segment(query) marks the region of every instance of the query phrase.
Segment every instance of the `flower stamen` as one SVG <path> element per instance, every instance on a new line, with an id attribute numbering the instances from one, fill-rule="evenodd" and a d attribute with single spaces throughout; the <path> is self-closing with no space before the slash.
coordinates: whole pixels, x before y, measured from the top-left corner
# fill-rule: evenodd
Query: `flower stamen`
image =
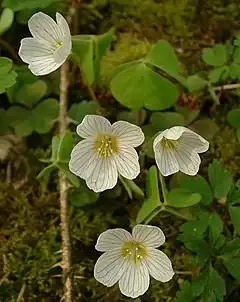
<path id="1" fill-rule="evenodd" d="M 166 139 L 164 136 L 163 138 L 160 142 L 160 144 L 164 150 L 165 149 L 175 150 L 178 144 L 178 140 L 176 140 Z"/>
<path id="2" fill-rule="evenodd" d="M 131 260 L 136 263 L 138 261 L 143 260 L 141 259 L 147 256 L 147 251 L 145 247 L 140 243 L 135 241 L 128 241 L 124 243 L 122 250 L 122 255 L 124 258 L 129 257 L 130 257 Z"/>
<path id="3" fill-rule="evenodd" d="M 95 148 L 98 152 L 101 157 L 106 158 L 107 158 L 113 155 L 113 153 L 117 153 L 118 150 L 117 141 L 116 137 L 114 136 L 102 134 L 98 135 L 95 141 Z"/>

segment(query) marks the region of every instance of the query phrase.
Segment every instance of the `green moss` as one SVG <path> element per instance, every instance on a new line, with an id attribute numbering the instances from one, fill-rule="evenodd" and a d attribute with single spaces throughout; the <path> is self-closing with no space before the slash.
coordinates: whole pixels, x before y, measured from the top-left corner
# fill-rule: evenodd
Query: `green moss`
<path id="1" fill-rule="evenodd" d="M 109 50 L 103 58 L 101 62 L 101 85 L 105 86 L 109 86 L 113 73 L 116 67 L 122 64 L 130 61 L 139 59 L 149 52 L 152 46 L 147 40 L 141 40 L 137 34 L 131 33 L 123 33 L 119 35 L 119 36 L 113 50 Z"/>
<path id="2" fill-rule="evenodd" d="M 230 126 L 225 126 L 214 139 L 212 146 L 210 151 L 211 151 L 215 158 L 219 158 L 221 164 L 225 167 L 229 169 L 234 175 L 240 171 L 240 145 L 237 140 L 235 129 L 228 127 Z"/>

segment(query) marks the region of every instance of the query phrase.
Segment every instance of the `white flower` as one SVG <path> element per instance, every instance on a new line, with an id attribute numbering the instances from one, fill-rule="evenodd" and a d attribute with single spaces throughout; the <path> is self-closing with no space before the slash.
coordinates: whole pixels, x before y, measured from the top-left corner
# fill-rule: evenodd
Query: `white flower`
<path id="1" fill-rule="evenodd" d="M 198 153 L 206 152 L 209 148 L 209 144 L 204 138 L 192 131 L 184 127 L 180 126 L 175 126 L 162 132 L 155 138 L 153 146 L 155 155 L 155 159 L 158 167 L 162 175 L 167 176 L 175 173 L 179 171 L 189 175 L 196 175 L 199 169 L 201 161 L 200 157 Z"/>
<path id="2" fill-rule="evenodd" d="M 19 51 L 19 55 L 24 62 L 29 64 L 29 68 L 33 74 L 37 75 L 45 75 L 50 73 L 54 71 L 60 67 L 65 61 L 69 55 L 71 51 L 72 46 L 71 35 L 69 27 L 67 22 L 64 18 L 60 13 L 56 13 L 56 19 L 57 23 L 49 16 L 41 12 L 38 12 L 31 17 L 28 23 L 29 29 L 33 37 L 34 38 L 25 38 L 21 40 L 21 45 Z"/>
<path id="3" fill-rule="evenodd" d="M 71 154 L 71 158 L 69 164 L 70 171 L 82 178 L 86 180 L 86 183 L 89 188 L 96 192 L 100 192 L 112 188 L 116 185 L 118 177 L 118 173 L 128 179 L 133 179 L 137 177 L 140 172 L 140 168 L 138 160 L 138 155 L 134 147 L 136 147 L 143 143 L 144 139 L 144 135 L 142 131 L 139 127 L 124 121 L 118 121 L 111 125 L 107 119 L 101 116 L 93 115 L 86 115 L 82 122 L 77 128 L 77 133 L 85 140 L 80 141 L 74 148 Z"/>
<path id="4" fill-rule="evenodd" d="M 96 280 L 108 287 L 111 287 L 119 281 L 119 287 L 122 294 L 132 298 L 136 298 L 141 295 L 142 295 L 148 290 L 150 278 L 149 274 L 155 279 L 162 282 L 167 282 L 172 279 L 174 273 L 170 259 L 162 252 L 156 248 L 164 244 L 165 240 L 165 236 L 160 228 L 154 226 L 140 225 L 136 225 L 133 229 L 132 234 L 121 228 L 110 229 L 100 234 L 95 247 L 98 251 L 105 252 L 97 261 L 94 268 L 94 276 Z"/>

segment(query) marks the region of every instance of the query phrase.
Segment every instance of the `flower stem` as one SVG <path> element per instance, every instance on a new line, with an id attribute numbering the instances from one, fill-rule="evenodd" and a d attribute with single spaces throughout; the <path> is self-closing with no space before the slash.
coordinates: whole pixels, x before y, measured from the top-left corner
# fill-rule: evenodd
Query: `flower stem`
<path id="1" fill-rule="evenodd" d="M 64 293 L 64 302 L 72 302 L 72 280 L 70 272 L 71 270 L 71 251 L 70 236 L 68 216 L 68 184 L 66 176 L 60 171 L 59 173 L 60 179 L 59 178 L 60 196 L 60 212 L 61 226 L 62 248 L 62 267 L 63 271 Z M 61 67 L 60 86 L 60 108 L 59 115 L 60 131 L 60 136 L 63 136 L 67 128 L 67 108 L 68 98 L 69 76 L 69 63 L 65 62 Z"/>
<path id="2" fill-rule="evenodd" d="M 159 174 L 160 180 L 162 191 L 164 203 L 164 205 L 167 205 L 167 196 L 168 192 L 166 186 L 165 180 L 162 174 L 160 172 Z"/>
<path id="3" fill-rule="evenodd" d="M 164 210 L 174 215 L 186 220 L 189 220 L 190 217 L 188 217 L 185 215 L 177 211 L 171 207 L 168 207 L 168 206 L 164 208 Z"/>
<path id="4" fill-rule="evenodd" d="M 146 219 L 144 222 L 144 224 L 147 224 L 156 216 L 162 211 L 164 210 L 164 206 L 160 207 L 159 207 L 154 210 Z"/>

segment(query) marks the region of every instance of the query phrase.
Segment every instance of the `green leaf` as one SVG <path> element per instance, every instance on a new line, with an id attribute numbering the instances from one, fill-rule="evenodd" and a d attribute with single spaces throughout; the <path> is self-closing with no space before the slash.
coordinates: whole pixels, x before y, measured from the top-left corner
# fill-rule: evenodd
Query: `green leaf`
<path id="1" fill-rule="evenodd" d="M 209 267 L 202 271 L 197 280 L 193 282 L 193 284 L 192 288 L 195 295 L 197 296 L 201 295 L 201 298 L 205 301 L 212 301 L 223 301 L 223 297 L 225 296 L 226 292 L 225 282 L 224 281 L 217 271 L 210 265 Z"/>
<path id="2" fill-rule="evenodd" d="M 16 83 L 16 79 L 17 75 L 12 69 L 12 61 L 9 59 L 4 57 L 0 57 L 0 94 L 4 92 L 5 92 L 6 89 L 12 86 Z"/>
<path id="3" fill-rule="evenodd" d="M 236 259 L 232 259 L 229 261 L 225 261 L 224 263 L 229 273 L 236 279 L 240 280 L 240 257 Z"/>
<path id="4" fill-rule="evenodd" d="M 0 133 L 2 133 L 10 131 L 9 126 L 8 120 L 7 118 L 6 111 L 4 109 L 0 108 Z"/>
<path id="5" fill-rule="evenodd" d="M 222 253 L 223 257 L 227 260 L 231 260 L 231 259 L 236 257 L 240 257 L 240 239 L 235 239 L 230 241 L 225 245 L 225 246 Z"/>
<path id="6" fill-rule="evenodd" d="M 240 233 L 240 206 L 229 206 L 229 211 L 232 222 L 236 231 L 236 232 Z"/>
<path id="7" fill-rule="evenodd" d="M 37 179 L 39 179 L 43 177 L 47 177 L 57 168 L 55 164 L 54 163 L 50 165 L 49 165 L 46 167 L 38 174 Z"/>
<path id="8" fill-rule="evenodd" d="M 234 63 L 238 63 L 236 64 L 240 63 L 240 47 L 237 47 L 237 49 L 236 47 L 233 55 L 233 59 Z"/>
<path id="9" fill-rule="evenodd" d="M 110 29 L 108 32 L 102 35 L 80 35 L 72 37 L 72 50 L 73 58 L 81 68 L 86 78 L 87 82 L 91 85 L 99 80 L 100 72 L 100 61 L 102 56 L 104 55 L 105 51 L 110 45 L 114 37 L 114 29 Z"/>
<path id="10" fill-rule="evenodd" d="M 170 128 L 174 126 L 183 126 L 184 124 L 184 117 L 182 114 L 175 112 L 155 112 L 151 114 L 150 122 L 154 128 L 158 131 L 164 130 L 168 128 Z"/>
<path id="11" fill-rule="evenodd" d="M 68 163 L 70 159 L 70 155 L 72 151 L 74 143 L 72 133 L 67 131 L 68 132 L 65 132 L 63 136 L 60 140 L 60 142 L 58 150 L 58 154 L 57 159 L 59 162 Z"/>
<path id="12" fill-rule="evenodd" d="M 240 79 L 240 65 L 235 63 L 232 63 L 229 67 L 229 73 L 230 77 L 234 80 Z"/>
<path id="13" fill-rule="evenodd" d="M 68 166 L 67 164 L 61 163 L 57 163 L 56 165 L 60 170 L 68 179 L 71 184 L 77 188 L 80 186 L 79 180 L 77 176 L 76 176 L 72 173 L 69 171 Z"/>
<path id="14" fill-rule="evenodd" d="M 201 199 L 202 203 L 208 205 L 212 203 L 213 199 L 211 188 L 205 179 L 201 176 L 200 175 L 190 176 L 182 174 L 179 179 L 179 186 L 183 189 L 185 189 L 193 193 L 198 193 L 200 194 L 202 198 Z"/>
<path id="15" fill-rule="evenodd" d="M 180 289 L 176 294 L 176 302 L 194 302 L 195 300 L 195 299 L 192 292 L 191 286 L 189 282 L 190 281 L 185 281 L 181 284 L 180 285 Z"/>
<path id="16" fill-rule="evenodd" d="M 201 90 L 206 87 L 208 82 L 204 79 L 202 78 L 198 75 L 192 75 L 187 78 L 186 83 L 187 87 L 190 92 Z"/>
<path id="17" fill-rule="evenodd" d="M 135 63 L 127 66 L 124 70 L 120 71 L 112 80 L 110 85 L 113 96 L 123 105 L 133 110 L 139 110 L 144 106 L 150 110 L 162 110 L 166 109 L 170 107 L 176 103 L 179 92 L 176 86 L 168 80 L 163 77 L 148 67 L 142 62 L 139 61 Z"/>
<path id="18" fill-rule="evenodd" d="M 213 160 L 212 164 L 209 165 L 208 170 L 208 175 L 214 194 L 215 198 L 221 199 L 227 196 L 233 184 L 233 179 L 231 175 L 227 169 L 221 167 L 218 161 L 217 160 Z"/>
<path id="19" fill-rule="evenodd" d="M 113 28 L 112 27 L 109 31 L 101 35 L 94 36 L 95 38 L 95 58 L 94 56 L 95 62 L 95 81 L 98 82 L 100 77 L 100 62 L 102 57 L 105 53 L 105 52 L 110 46 L 115 36 L 115 29 Z"/>
<path id="20" fill-rule="evenodd" d="M 215 212 L 213 213 L 212 213 L 209 219 L 209 228 L 210 238 L 213 243 L 215 243 L 218 239 L 223 230 L 223 222 L 220 216 Z"/>
<path id="21" fill-rule="evenodd" d="M 234 109 L 230 111 L 229 111 L 227 115 L 227 120 L 232 127 L 236 128 L 240 128 L 240 109 Z"/>
<path id="22" fill-rule="evenodd" d="M 160 40 L 154 45 L 152 49 L 148 54 L 145 59 L 146 61 L 147 62 L 157 67 L 168 74 L 169 75 L 176 79 L 180 78 L 179 77 L 180 69 L 180 64 L 176 55 L 174 49 L 169 42 L 164 40 Z"/>
<path id="23" fill-rule="evenodd" d="M 14 128 L 16 135 L 21 136 L 27 136 L 32 133 L 33 129 L 31 121 L 31 112 L 23 108 L 16 106 L 12 106 L 7 110 L 6 115 L 10 126 Z"/>
<path id="24" fill-rule="evenodd" d="M 86 182 L 81 181 L 80 186 L 79 188 L 72 191 L 70 196 L 71 204 L 74 207 L 78 208 L 83 207 L 88 205 L 93 204 L 97 201 L 99 197 L 99 193 L 96 193 L 88 188 L 85 183 Z"/>
<path id="25" fill-rule="evenodd" d="M 192 124 L 190 128 L 197 133 L 202 136 L 207 140 L 212 140 L 215 135 L 219 130 L 219 127 L 212 119 L 208 118 L 203 118 L 198 120 L 197 120 Z"/>
<path id="26" fill-rule="evenodd" d="M 239 279 L 240 279 L 240 241 L 238 238 L 227 243 L 224 248 L 223 251 L 222 257 L 224 261 L 223 261 L 228 271 L 234 278 Z"/>
<path id="27" fill-rule="evenodd" d="M 96 114 L 97 108 L 97 103 L 94 101 L 86 101 L 84 100 L 77 104 L 76 103 L 72 105 L 68 113 L 68 116 L 72 119 L 78 123 L 81 123 L 83 119 L 86 115 L 95 114 Z"/>
<path id="28" fill-rule="evenodd" d="M 32 84 L 24 84 L 16 93 L 15 97 L 16 101 L 29 107 L 31 107 L 39 101 L 46 95 L 48 88 L 46 83 L 42 80 L 39 80 Z"/>
<path id="29" fill-rule="evenodd" d="M 12 10 L 8 8 L 4 8 L 1 14 L 0 19 L 0 35 L 1 35 L 7 31 L 11 26 L 13 22 L 14 18 L 14 14 Z"/>
<path id="30" fill-rule="evenodd" d="M 35 131 L 41 134 L 46 133 L 50 131 L 53 125 L 53 121 L 58 117 L 59 108 L 59 104 L 57 100 L 53 99 L 47 99 L 38 104 L 37 106 L 32 112 L 32 121 L 33 127 Z"/>
<path id="31" fill-rule="evenodd" d="M 160 208 L 161 204 L 159 193 L 158 182 L 158 170 L 156 166 L 152 166 L 149 170 L 148 172 L 147 183 L 146 191 L 147 197 L 144 201 L 139 211 L 136 219 L 136 223 L 142 223 L 155 209 Z"/>
<path id="32" fill-rule="evenodd" d="M 229 76 L 229 68 L 228 66 L 224 66 L 222 67 L 216 68 L 210 71 L 208 75 L 208 77 L 211 83 L 217 83 L 217 82 L 226 80 Z"/>
<path id="33" fill-rule="evenodd" d="M 177 189 L 173 189 L 168 193 L 167 198 L 167 205 L 171 207 L 179 208 L 188 207 L 196 204 L 200 202 L 201 200 L 201 195 L 198 193 L 193 193 L 187 190 L 180 188 L 175 188 Z"/>
<path id="34" fill-rule="evenodd" d="M 55 3 L 58 1 L 56 0 L 40 0 L 42 1 L 34 0 L 3 0 L 3 4 L 2 2 L 3 7 L 6 7 L 11 9 L 16 12 L 17 11 L 23 10 L 26 9 L 45 8 L 51 4 Z"/>
<path id="35" fill-rule="evenodd" d="M 227 62 L 227 50 L 225 45 L 218 44 L 211 48 L 204 48 L 203 50 L 202 57 L 203 61 L 207 64 L 215 67 L 219 67 L 223 65 Z"/>
<path id="36" fill-rule="evenodd" d="M 82 71 L 89 85 L 93 85 L 95 78 L 95 72 L 94 67 L 95 69 L 94 62 L 94 40 L 90 37 L 92 36 L 80 36 L 76 39 L 73 35 L 72 40 L 72 51 L 74 59 L 81 68 Z"/>
<path id="37" fill-rule="evenodd" d="M 121 111 L 121 112 L 117 114 L 117 119 L 120 120 L 126 121 L 133 124 L 138 125 L 142 125 L 144 122 L 147 116 L 147 114 L 146 110 L 142 109 L 139 111 Z"/>

